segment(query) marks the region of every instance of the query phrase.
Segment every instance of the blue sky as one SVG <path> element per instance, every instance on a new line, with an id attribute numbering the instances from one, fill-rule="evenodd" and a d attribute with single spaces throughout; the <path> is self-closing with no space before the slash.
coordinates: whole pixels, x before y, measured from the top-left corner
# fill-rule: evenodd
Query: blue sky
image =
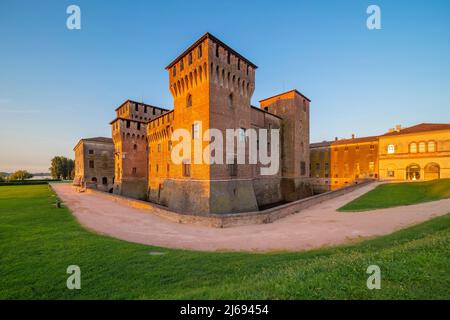
<path id="1" fill-rule="evenodd" d="M 294 88 L 311 98 L 311 142 L 354 134 L 358 136 L 378 134 L 397 124 L 407 126 L 422 122 L 450 122 L 450 0 L 408 1 L 262 1 L 104 1 L 100 0 L 80 1 L 40 1 L 0 0 L 0 172 L 23 168 L 34 172 L 47 170 L 52 155 L 73 156 L 72 148 L 81 137 L 110 136 L 109 121 L 113 119 L 115 107 L 128 98 L 171 108 L 172 99 L 168 90 L 168 75 L 163 67 L 208 30 L 257 65 L 256 88 L 252 101 L 257 106 L 260 99 Z M 366 9 L 372 3 L 381 7 L 382 30 L 367 30 L 366 25 Z M 81 30 L 67 30 L 66 25 L 66 9 L 71 3 L 81 7 Z"/>

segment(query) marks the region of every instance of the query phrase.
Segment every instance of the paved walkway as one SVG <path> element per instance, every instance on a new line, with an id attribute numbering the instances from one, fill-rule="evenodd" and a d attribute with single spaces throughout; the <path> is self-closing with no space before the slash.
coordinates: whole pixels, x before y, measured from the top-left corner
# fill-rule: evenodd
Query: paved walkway
<path id="1" fill-rule="evenodd" d="M 378 185 L 373 183 L 347 194 L 311 207 L 300 212 L 269 224 L 243 226 L 221 229 L 197 225 L 179 224 L 153 215 L 147 210 L 138 209 L 117 203 L 94 193 L 77 193 L 69 184 L 53 184 L 54 189 L 82 225 L 99 233 L 132 242 L 164 247 L 209 251 L 298 251 L 333 245 L 343 244 L 361 238 L 379 236 L 413 225 L 450 212 L 450 199 L 408 206 L 357 213 L 339 213 L 336 209 Z"/>

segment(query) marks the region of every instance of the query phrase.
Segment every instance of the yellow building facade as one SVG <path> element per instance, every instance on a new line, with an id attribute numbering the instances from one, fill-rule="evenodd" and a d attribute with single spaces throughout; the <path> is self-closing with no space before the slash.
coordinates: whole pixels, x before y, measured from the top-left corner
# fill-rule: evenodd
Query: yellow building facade
<path id="1" fill-rule="evenodd" d="M 409 181 L 424 180 L 429 180 L 443 178 L 450 178 L 450 124 L 430 124 L 425 123 L 402 129 L 401 128 L 393 129 L 389 132 L 379 137 L 379 175 L 381 180 L 405 180 Z"/>
<path id="2" fill-rule="evenodd" d="M 417 181 L 450 178 L 450 124 L 444 124 L 423 123 L 405 128 L 398 126 L 379 136 L 345 139 L 337 139 L 333 141 L 326 141 L 310 145 L 311 171 L 310 179 L 315 191 L 320 192 L 336 189 L 366 180 L 397 181 Z"/>

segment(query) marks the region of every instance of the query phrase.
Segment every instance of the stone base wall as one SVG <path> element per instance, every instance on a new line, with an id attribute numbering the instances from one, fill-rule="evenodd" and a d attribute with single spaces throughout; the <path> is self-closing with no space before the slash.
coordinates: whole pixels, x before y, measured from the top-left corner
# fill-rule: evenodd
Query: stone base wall
<path id="1" fill-rule="evenodd" d="M 221 214 L 257 211 L 260 207 L 284 201 L 293 201 L 305 198 L 313 194 L 311 186 L 303 179 L 265 178 L 258 179 L 205 180 L 171 179 L 162 180 L 158 188 L 150 188 L 148 191 L 148 200 L 154 203 L 164 206 L 173 211 L 188 214 L 204 215 L 209 214 Z"/>
<path id="2" fill-rule="evenodd" d="M 235 180 L 230 180 L 210 181 L 210 213 L 220 214 L 232 212 L 242 212 L 258 210 L 258 206 L 253 187 L 253 183 L 252 180 L 243 180 L 237 179 Z"/>
<path id="3" fill-rule="evenodd" d="M 128 180 L 122 180 L 120 184 L 117 184 L 114 188 L 113 193 L 115 194 L 140 200 L 147 200 L 147 181 L 144 179 L 137 179 L 132 181 Z"/>
<path id="4" fill-rule="evenodd" d="M 257 202 L 258 206 L 259 207 L 276 203 L 283 201 L 283 198 L 281 190 L 281 178 L 262 178 L 258 179 L 253 179 L 253 187 Z"/>
<path id="5" fill-rule="evenodd" d="M 311 185 L 307 179 L 301 178 L 282 178 L 281 183 L 281 190 L 284 200 L 289 202 L 294 201 L 308 197 L 314 195 L 313 189 Z"/>
<path id="6" fill-rule="evenodd" d="M 162 188 L 160 192 L 160 196 L 158 198 L 158 190 L 150 190 L 150 200 L 161 205 L 165 206 L 171 210 L 178 212 L 184 212 L 182 213 L 203 215 L 208 213 L 210 209 L 209 197 L 210 193 L 209 181 L 176 179 L 166 179 L 162 184 Z"/>
<path id="7" fill-rule="evenodd" d="M 312 206 L 348 193 L 364 186 L 372 182 L 369 181 L 336 190 L 313 196 L 293 202 L 275 207 L 266 210 L 245 212 L 241 213 L 213 214 L 198 215 L 188 214 L 184 214 L 172 211 L 165 207 L 144 201 L 137 200 L 89 189 L 86 192 L 95 193 L 116 202 L 136 208 L 145 210 L 149 213 L 174 222 L 181 223 L 187 223 L 218 228 L 225 228 L 245 225 L 269 223 L 298 212 Z"/>

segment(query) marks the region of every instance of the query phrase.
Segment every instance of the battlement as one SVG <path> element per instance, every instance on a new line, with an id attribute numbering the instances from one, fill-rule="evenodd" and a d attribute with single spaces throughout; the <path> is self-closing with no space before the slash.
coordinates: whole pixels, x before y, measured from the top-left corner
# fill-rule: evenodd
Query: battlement
<path id="1" fill-rule="evenodd" d="M 146 122 L 168 111 L 167 109 L 147 104 L 138 102 L 131 100 L 127 100 L 117 108 L 115 109 L 117 118 L 122 118 L 129 119 L 138 120 Z"/>
<path id="2" fill-rule="evenodd" d="M 254 91 L 255 73 L 257 66 L 215 37 L 208 33 L 206 33 L 172 62 L 166 68 L 169 72 L 169 84 L 170 90 L 174 98 L 186 95 L 189 90 L 207 82 L 227 89 L 231 92 L 245 96 L 251 97 Z"/>
<path id="3" fill-rule="evenodd" d="M 147 128 L 147 133 L 149 142 L 156 141 L 160 139 L 168 139 L 173 131 L 174 111 L 170 111 L 154 119 L 148 123 Z"/>
<path id="4" fill-rule="evenodd" d="M 138 141 L 141 140 L 145 141 L 146 135 L 147 122 L 137 120 L 122 118 L 117 118 L 111 122 L 112 128 L 112 136 L 114 141 L 121 140 L 130 139 Z"/>

